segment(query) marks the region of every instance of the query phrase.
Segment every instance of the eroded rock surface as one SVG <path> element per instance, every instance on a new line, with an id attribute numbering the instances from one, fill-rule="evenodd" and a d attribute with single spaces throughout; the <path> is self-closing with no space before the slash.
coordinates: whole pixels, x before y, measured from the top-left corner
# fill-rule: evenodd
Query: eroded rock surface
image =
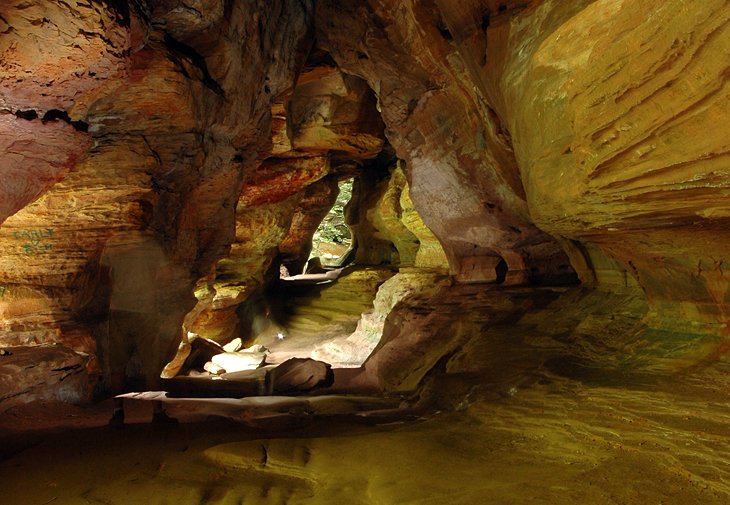
<path id="1" fill-rule="evenodd" d="M 71 349 L 60 345 L 44 345 L 42 346 L 25 346 L 5 347 L 0 354 L 0 413 L 16 405 L 32 401 L 56 401 L 76 403 L 85 401 L 89 393 L 90 383 L 86 368 L 90 355 L 83 356 Z"/>
<path id="2" fill-rule="evenodd" d="M 708 2 L 690 7 L 681 2 L 653 2 L 647 3 L 598 1 L 581 9 L 559 2 L 547 2 L 518 17 L 512 25 L 509 36 L 502 35 L 506 57 L 489 68 L 501 76 L 493 85 L 500 88 L 532 216 L 538 225 L 552 234 L 595 245 L 605 254 L 618 261 L 648 295 L 654 324 L 676 330 L 678 321 L 691 320 L 710 331 L 725 332 L 728 286 L 722 266 L 725 254 L 722 244 L 728 211 L 725 197 L 728 181 L 724 168 L 727 138 L 716 125 L 729 117 L 726 52 L 730 39 L 728 6 L 723 2 Z"/>
<path id="3" fill-rule="evenodd" d="M 471 277 L 483 281 L 495 280 L 494 264 L 502 257 L 510 267 L 510 282 L 520 282 L 554 275 L 553 267 L 560 264 L 566 273 L 569 269 L 567 261 L 558 259 L 561 253 L 557 242 L 532 224 L 509 135 L 486 98 L 473 83 L 436 8 L 415 2 L 400 2 L 396 8 L 388 2 L 373 1 L 364 3 L 318 2 L 318 18 L 338 21 L 318 24 L 318 39 L 344 69 L 366 79 L 377 93 L 388 137 L 400 158 L 406 160 L 412 199 L 427 226 L 438 236 L 449 258 L 452 274 L 483 260 L 492 268 L 472 269 Z"/>
<path id="4" fill-rule="evenodd" d="M 344 74 L 333 65 L 327 54 L 314 48 L 304 70 L 293 85 L 278 96 L 272 107 L 273 124 L 269 149 L 259 156 L 265 159 L 246 178 L 236 210 L 236 236 L 227 257 L 218 262 L 215 269 L 215 278 L 209 286 L 210 292 L 199 298 L 194 317 L 186 325 L 190 330 L 225 341 L 236 337 L 251 338 L 258 332 L 238 313 L 252 310 L 259 311 L 256 317 L 266 317 L 264 306 L 247 307 L 252 297 L 260 294 L 267 283 L 276 277 L 278 265 L 282 265 L 293 275 L 301 273 L 310 252 L 312 237 L 318 225 L 332 206 L 338 193 L 337 182 L 353 173 L 352 164 L 375 158 L 384 145 L 383 127 L 375 106 L 375 96 L 362 79 Z"/>
<path id="5" fill-rule="evenodd" d="M 3 152 L 3 166 L 13 166 L 9 175 L 22 179 L 2 188 L 14 192 L 11 199 L 2 198 L 4 213 L 16 212 L 5 221 L 0 237 L 4 252 L 0 277 L 4 295 L 0 303 L 6 315 L 0 343 L 59 341 L 76 350 L 97 354 L 96 343 L 107 339 L 106 317 L 109 289 L 101 259 L 108 241 L 144 229 L 175 267 L 165 282 L 155 284 L 155 296 L 165 299 L 163 341 L 179 339 L 183 317 L 193 307 L 192 286 L 225 252 L 234 237 L 233 217 L 245 176 L 269 141 L 260 131 L 268 131 L 274 97 L 289 88 L 309 49 L 306 35 L 312 22 L 310 3 L 287 2 L 224 6 L 224 2 L 212 1 L 203 6 L 200 17 L 162 2 L 149 11 L 143 3 L 72 2 L 49 5 L 45 2 L 12 2 L 3 4 L 1 13 L 4 26 L 2 92 L 3 125 L 20 125 L 37 131 L 40 158 L 45 150 L 62 143 L 62 149 L 31 168 L 20 137 Z M 14 113 L 33 109 L 39 119 L 15 119 Z M 56 117 L 70 121 L 71 125 L 40 120 L 53 110 Z M 27 191 L 15 191 L 29 175 L 38 175 Z M 102 351 L 102 368 L 91 363 L 94 374 L 105 368 Z"/>
<path id="6" fill-rule="evenodd" d="M 727 358 L 727 332 L 730 285 L 727 279 L 727 136 L 721 126 L 728 118 L 727 61 L 730 9 L 725 1 L 505 0 L 306 1 L 56 2 L 10 0 L 0 8 L 0 169 L 0 345 L 37 347 L 41 369 L 53 361 L 40 348 L 55 343 L 78 354 L 89 382 L 76 385 L 79 398 L 109 370 L 109 307 L 115 295 L 113 264 L 106 261 L 115 245 L 159 253 L 158 269 L 139 285 L 153 299 L 162 354 L 189 329 L 220 342 L 257 335 L 278 345 L 278 359 L 318 352 L 342 364 L 365 363 L 334 385 L 415 395 L 427 404 L 460 409 L 478 383 L 490 383 L 490 392 L 510 397 L 511 366 L 530 378 L 545 371 L 566 381 L 591 382 L 597 367 L 628 381 L 650 379 L 655 368 L 669 375 Z M 354 233 L 356 267 L 333 283 L 283 295 L 275 289 L 281 266 L 297 275 L 306 263 L 314 230 L 335 199 L 338 182 L 354 176 L 356 191 L 346 215 Z M 511 341 L 521 359 L 483 362 L 495 348 L 508 348 L 509 329 L 521 332 Z M 453 385 L 453 402 L 440 394 Z M 582 289 L 560 287 L 581 280 Z"/>

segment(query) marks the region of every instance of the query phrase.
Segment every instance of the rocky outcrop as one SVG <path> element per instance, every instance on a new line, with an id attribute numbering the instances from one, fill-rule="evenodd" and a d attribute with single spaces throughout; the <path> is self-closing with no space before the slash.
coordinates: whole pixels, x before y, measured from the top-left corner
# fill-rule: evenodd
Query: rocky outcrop
<path id="1" fill-rule="evenodd" d="M 332 384 L 333 380 L 333 373 L 330 365 L 323 362 L 305 358 L 292 358 L 282 363 L 270 371 L 270 375 L 271 387 L 275 393 L 286 393 L 291 394 L 297 392 L 304 392 L 309 391 L 318 387 L 326 387 Z"/>
<path id="2" fill-rule="evenodd" d="M 36 199 L 58 181 L 64 178 L 90 146 L 90 139 L 83 133 L 61 120 L 44 121 L 38 118 L 28 119 L 3 113 L 0 117 L 0 151 L 4 152 L 3 183 L 0 195 L 0 225 L 7 218 Z M 38 114 L 33 110 L 29 117 Z"/>
<path id="3" fill-rule="evenodd" d="M 421 347 L 419 336 L 413 335 L 410 327 L 401 327 L 394 319 L 395 315 L 388 319 L 395 307 L 399 306 L 399 314 L 410 312 L 413 308 L 437 295 L 448 284 L 446 273 L 437 271 L 423 271 L 419 269 L 402 269 L 379 286 L 371 309 L 362 314 L 355 330 L 345 338 L 341 337 L 328 340 L 317 344 L 311 357 L 335 364 L 340 368 L 355 368 L 363 365 L 364 373 L 360 381 L 371 387 L 375 384 L 383 389 L 394 389 L 386 386 L 390 380 L 389 375 L 396 370 L 405 371 L 409 377 L 412 370 L 409 364 L 414 360 L 414 354 L 420 356 L 421 351 L 413 352 L 414 347 Z M 449 344 L 436 338 L 434 354 L 442 351 Z M 397 338 L 395 348 L 388 342 Z M 388 334 L 383 338 L 386 325 L 388 323 Z M 386 365 L 379 365 L 384 361 L 390 362 L 390 368 Z M 417 382 L 423 377 L 413 377 Z M 423 363 L 419 363 L 418 367 L 423 367 Z M 425 310 L 421 307 L 417 310 Z"/>
<path id="4" fill-rule="evenodd" d="M 67 347 L 56 345 L 43 345 L 41 346 L 20 346 L 4 348 L 0 354 L 0 413 L 17 404 L 42 400 L 74 403 L 83 401 L 89 396 L 91 384 L 85 368 L 90 357 L 82 355 Z"/>
<path id="5" fill-rule="evenodd" d="M 504 49 L 505 59 L 492 67 L 502 75 L 498 85 L 504 97 L 504 111 L 515 139 L 515 151 L 520 167 L 532 216 L 538 225 L 549 232 L 590 246 L 613 259 L 644 289 L 651 306 L 653 324 L 677 330 L 724 332 L 727 324 L 726 301 L 730 291 L 723 265 L 726 255 L 723 240 L 729 210 L 724 195 L 729 181 L 723 169 L 729 140 L 716 125 L 728 118 L 728 69 L 723 53 L 730 42 L 730 11 L 724 2 L 710 2 L 689 6 L 679 1 L 642 3 L 601 1 L 579 9 L 549 1 L 516 19 Z M 591 262 L 596 255 L 584 248 L 580 253 Z"/>
<path id="6" fill-rule="evenodd" d="M 19 194 L 7 212 L 38 197 L 6 220 L 0 235 L 3 251 L 0 279 L 5 294 L 0 304 L 5 315 L 0 343 L 60 341 L 72 349 L 96 354 L 96 341 L 105 342 L 108 287 L 99 260 L 109 239 L 121 240 L 132 231 L 143 229 L 176 267 L 165 281 L 154 286 L 155 296 L 165 300 L 163 340 L 172 341 L 180 337 L 182 319 L 192 306 L 192 286 L 227 250 L 234 237 L 233 217 L 245 174 L 253 168 L 260 151 L 266 149 L 271 110 L 274 97 L 289 88 L 308 51 L 311 8 L 309 2 L 262 2 L 259 6 L 210 1 L 202 11 L 178 9 L 170 3 L 157 3 L 151 11 L 141 3 L 116 2 L 114 8 L 101 1 L 82 5 L 60 3 L 49 10 L 46 2 L 9 2 L 0 11 L 8 36 L 3 35 L 3 70 L 1 108 L 8 113 L 35 110 L 40 119 L 3 119 L 3 124 L 37 125 L 41 146 L 66 142 L 46 135 L 65 135 L 71 141 L 53 158 L 47 159 L 54 171 L 35 165 L 45 173 L 25 195 Z M 5 151 L 3 161 L 26 162 L 21 143 Z M 68 120 L 72 124 L 41 122 L 43 117 Z M 86 133 L 72 128 L 78 120 L 88 125 Z M 18 169 L 23 178 L 34 172 Z M 8 78 L 15 72 L 26 80 Z"/>
<path id="7" fill-rule="evenodd" d="M 332 206 L 337 195 L 337 183 L 339 179 L 358 172 L 352 164 L 376 157 L 384 144 L 382 123 L 376 110 L 374 94 L 361 79 L 346 75 L 332 65 L 326 54 L 315 48 L 310 55 L 307 65 L 294 86 L 282 93 L 272 107 L 274 122 L 269 150 L 260 154 L 265 160 L 247 176 L 236 209 L 236 237 L 227 256 L 217 263 L 211 289 L 215 294 L 210 299 L 210 292 L 200 299 L 193 312 L 198 315 L 186 327 L 192 331 L 224 342 L 236 337 L 251 338 L 256 333 L 239 313 L 257 311 L 252 317 L 265 318 L 265 307 L 247 301 L 252 295 L 261 293 L 267 281 L 267 275 L 272 267 L 271 277 L 277 277 L 279 264 L 292 274 L 300 274 L 311 250 L 312 237 L 318 225 Z"/>
<path id="8" fill-rule="evenodd" d="M 347 209 L 348 224 L 353 235 L 356 250 L 355 263 L 362 265 L 391 265 L 399 267 L 410 267 L 415 266 L 435 269 L 448 270 L 448 261 L 439 241 L 423 222 L 410 199 L 408 182 L 399 163 L 389 165 L 385 162 L 363 169 L 356 182 L 352 200 Z"/>
<path id="9" fill-rule="evenodd" d="M 727 6 L 721 1 L 689 6 L 680 1 L 643 4 L 632 2 L 476 2 L 406 1 L 394 9 L 386 2 L 374 0 L 364 3 L 319 2 L 317 17 L 341 22 L 318 25 L 320 42 L 343 68 L 367 79 L 378 95 L 389 140 L 406 161 L 413 202 L 446 249 L 453 273 L 463 280 L 494 270 L 500 256 L 508 265 L 507 282 L 517 271 L 536 268 L 531 278 L 558 278 L 566 274 L 567 261 L 556 252 L 559 244 L 584 282 L 613 289 L 639 286 L 648 296 L 653 324 L 676 328 L 678 318 L 689 331 L 725 332 L 727 285 L 723 268 L 722 231 L 724 224 L 722 155 L 727 149 L 721 130 L 711 126 L 727 115 L 723 49 L 727 44 Z"/>
<path id="10" fill-rule="evenodd" d="M 290 275 L 303 273 L 306 262 L 312 250 L 312 235 L 332 207 L 339 193 L 337 177 L 332 176 L 307 187 L 294 213 L 286 236 L 278 245 L 279 257 L 282 264 Z"/>
<path id="11" fill-rule="evenodd" d="M 365 3 L 319 1 L 317 15 L 319 19 L 339 21 L 319 23 L 317 36 L 320 43 L 346 71 L 364 77 L 377 94 L 389 141 L 406 164 L 412 199 L 424 221 L 440 240 L 448 257 L 452 273 L 468 270 L 467 279 L 489 281 L 498 278 L 493 266 L 503 258 L 509 266 L 508 283 L 548 278 L 567 273 L 570 269 L 556 241 L 532 224 L 509 133 L 471 79 L 452 42 L 454 38 L 431 2 L 403 1 L 395 9 L 391 3 L 373 0 Z M 486 262 L 491 268 L 474 270 L 473 263 Z"/>
<path id="12" fill-rule="evenodd" d="M 3 503 L 146 502 L 153 493 L 174 502 L 225 503 L 730 503 L 727 391 L 730 387 L 728 240 L 728 64 L 730 5 L 726 0 L 232 0 L 5 0 L 0 7 L 0 415 L 1 444 Z M 14 439 L 17 429 L 106 424 L 104 406 L 86 409 L 44 402 L 86 400 L 113 363 L 127 357 L 112 340 L 118 329 L 138 348 L 124 370 L 152 380 L 181 336 L 183 340 L 168 377 L 184 366 L 190 375 L 166 381 L 170 395 L 154 390 L 125 397 L 166 403 L 183 422 L 218 416 L 288 436 L 239 442 L 241 429 L 209 419 L 212 430 L 172 430 L 163 437 L 137 426 L 131 439 L 102 430 L 83 431 L 84 443 L 69 456 L 67 434 Z M 280 279 L 280 266 L 298 275 L 309 256 L 312 234 L 337 196 L 338 183 L 354 177 L 353 199 L 344 213 L 353 232 L 355 265 L 329 271 L 313 262 L 309 273 Z M 62 481 L 50 480 L 46 460 L 65 465 Z M 402 423 L 417 416 L 421 422 L 369 429 L 362 424 Z M 265 348 L 240 349 L 253 334 Z M 188 342 L 186 329 L 210 338 Z M 312 437 L 291 438 L 303 426 Z M 352 396 L 368 390 L 379 398 Z M 20 402 L 42 400 L 27 410 Z"/>
<path id="13" fill-rule="evenodd" d="M 345 73 L 333 66 L 317 66 L 301 75 L 288 103 L 287 132 L 292 149 L 301 152 L 331 151 L 336 158 L 348 160 L 374 158 L 382 149 L 384 142 L 382 121 L 376 107 L 376 99 L 370 87 L 362 79 Z"/>

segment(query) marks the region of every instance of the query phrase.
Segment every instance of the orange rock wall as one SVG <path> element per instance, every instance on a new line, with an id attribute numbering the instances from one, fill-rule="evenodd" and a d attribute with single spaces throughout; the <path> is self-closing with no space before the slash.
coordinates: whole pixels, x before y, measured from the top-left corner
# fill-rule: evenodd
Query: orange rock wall
<path id="1" fill-rule="evenodd" d="M 0 346 L 57 343 L 94 357 L 105 338 L 110 288 L 102 259 L 111 239 L 135 244 L 139 233 L 156 242 L 172 267 L 153 294 L 165 303 L 166 340 L 178 339 L 183 317 L 195 306 L 194 285 L 207 286 L 200 298 L 227 310 L 206 315 L 223 332 L 236 330 L 235 308 L 251 286 L 260 285 L 275 256 L 300 263 L 312 225 L 331 197 L 333 180 L 366 169 L 389 143 L 404 162 L 409 193 L 400 207 L 415 210 L 443 248 L 452 275 L 460 282 L 493 281 L 506 262 L 506 284 L 569 282 L 577 274 L 586 286 L 644 292 L 651 309 L 646 320 L 653 326 L 726 335 L 730 286 L 726 272 L 728 215 L 727 135 L 723 126 L 730 115 L 727 87 L 730 8 L 725 1 L 641 0 L 417 0 L 313 1 L 199 1 L 196 9 L 180 8 L 180 2 L 7 0 L 0 7 Z M 97 373 L 105 365 L 90 360 L 89 369 Z M 404 255 L 419 266 L 410 249 Z"/>
<path id="2" fill-rule="evenodd" d="M 0 6 L 1 30 L 0 140 L 3 175 L 0 210 L 9 216 L 0 228 L 0 286 L 0 345 L 58 342 L 93 355 L 105 341 L 109 289 L 100 260 L 110 239 L 135 243 L 134 234 L 141 231 L 157 243 L 173 267 L 164 283 L 155 286 L 154 297 L 165 302 L 163 340 L 179 339 L 182 320 L 195 301 L 192 295 L 194 281 L 208 273 L 214 261 L 224 256 L 235 235 L 234 216 L 245 173 L 253 169 L 260 152 L 268 148 L 271 108 L 275 96 L 290 88 L 311 44 L 306 37 L 312 23 L 310 2 L 257 2 L 244 4 L 210 0 L 198 12 L 175 8 L 174 2 L 156 2 L 151 10 L 138 1 L 125 8 L 113 8 L 106 2 L 10 1 Z M 34 135 L 36 147 L 28 151 L 28 137 Z M 100 364 L 89 365 L 98 373 Z"/>

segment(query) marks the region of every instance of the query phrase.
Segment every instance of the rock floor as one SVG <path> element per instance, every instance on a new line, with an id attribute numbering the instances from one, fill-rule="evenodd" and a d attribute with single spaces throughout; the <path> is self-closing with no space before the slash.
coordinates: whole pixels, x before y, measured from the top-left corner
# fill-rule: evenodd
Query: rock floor
<path id="1" fill-rule="evenodd" d="M 356 328 L 362 313 L 372 310 L 373 300 L 380 285 L 395 274 L 394 270 L 387 268 L 351 268 L 344 271 L 334 282 L 318 284 L 308 282 L 307 276 L 300 276 L 299 280 L 284 282 L 280 288 L 279 297 L 285 301 L 280 308 L 277 321 L 256 337 L 254 344 L 265 346 L 270 352 L 266 359 L 268 364 L 278 364 L 292 357 L 313 357 L 312 352 L 316 347 L 328 342 L 345 340 Z M 346 364 L 329 361 L 335 368 Z"/>
<path id="2" fill-rule="evenodd" d="M 17 446 L 13 454 L 5 454 L 0 467 L 4 504 L 148 504 L 436 504 L 525 503 L 564 504 L 581 503 L 604 504 L 724 504 L 730 502 L 730 416 L 725 402 L 670 391 L 588 387 L 568 382 L 561 385 L 535 386 L 498 400 L 478 401 L 461 411 L 435 415 L 422 421 L 382 426 L 367 426 L 352 422 L 317 420 L 308 426 L 273 435 L 226 423 L 186 424 L 160 429 L 147 424 L 131 424 L 123 430 L 97 427 L 25 436 L 28 447 Z"/>
<path id="3" fill-rule="evenodd" d="M 429 373 L 419 394 L 404 401 L 403 405 L 431 405 L 417 417 L 347 415 L 333 396 L 308 411 L 302 397 L 264 412 L 249 406 L 234 406 L 223 414 L 245 422 L 234 423 L 218 414 L 203 423 L 180 403 L 170 409 L 183 423 L 162 428 L 148 424 L 150 403 L 130 401 L 129 426 L 119 431 L 104 426 L 111 406 L 76 407 L 53 404 L 36 404 L 14 407 L 0 416 L 2 505 L 91 504 L 119 505 L 360 504 L 577 504 L 726 504 L 730 502 L 730 368 L 727 358 L 727 341 L 653 332 L 642 325 L 645 308 L 639 297 L 563 289 L 529 293 L 518 289 L 497 294 L 467 286 L 439 298 L 461 313 L 459 346 L 437 373 Z M 538 297 L 544 302 L 521 317 L 489 326 L 488 310 L 521 305 Z"/>

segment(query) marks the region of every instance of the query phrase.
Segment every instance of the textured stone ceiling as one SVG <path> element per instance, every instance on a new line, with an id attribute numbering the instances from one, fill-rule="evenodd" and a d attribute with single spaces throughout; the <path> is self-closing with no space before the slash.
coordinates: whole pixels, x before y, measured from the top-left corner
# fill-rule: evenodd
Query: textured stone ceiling
<path id="1" fill-rule="evenodd" d="M 0 10 L 0 346 L 59 345 L 61 361 L 69 349 L 83 358 L 87 385 L 69 396 L 77 400 L 105 387 L 110 283 L 103 266 L 112 244 L 140 245 L 150 236 L 164 254 L 166 268 L 150 288 L 159 303 L 158 337 L 164 350 L 184 337 L 183 327 L 219 339 L 248 335 L 243 315 L 269 289 L 281 263 L 297 271 L 305 264 L 313 231 L 334 200 L 338 180 L 356 175 L 356 197 L 348 212 L 358 248 L 356 263 L 362 267 L 381 265 L 404 270 L 390 285 L 403 298 L 440 286 L 445 273 L 456 283 L 496 282 L 525 286 L 576 283 L 607 292 L 629 292 L 645 298 L 647 327 L 727 337 L 729 284 L 726 272 L 728 208 L 727 156 L 729 9 L 724 0 L 439 1 L 225 1 L 221 0 L 105 1 L 6 0 Z M 393 340 L 378 347 L 367 375 L 432 338 L 432 333 L 400 341 L 385 311 L 378 325 Z M 415 382 L 448 351 L 433 348 L 406 383 Z"/>

